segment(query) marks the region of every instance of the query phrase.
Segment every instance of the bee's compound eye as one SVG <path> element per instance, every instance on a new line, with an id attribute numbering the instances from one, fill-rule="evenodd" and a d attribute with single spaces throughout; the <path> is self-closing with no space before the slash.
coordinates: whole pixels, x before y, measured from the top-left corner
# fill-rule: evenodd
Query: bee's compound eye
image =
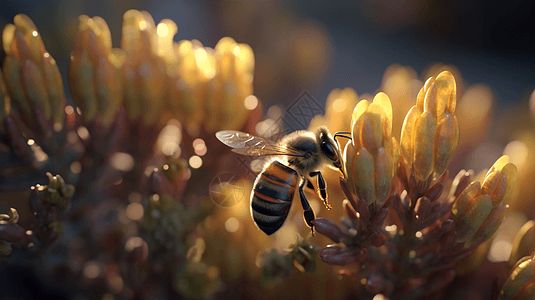
<path id="1" fill-rule="evenodd" d="M 335 151 L 333 147 L 329 144 L 325 142 L 322 142 L 321 145 L 322 150 L 325 155 L 330 159 L 334 161 L 338 160 L 337 159 Z"/>

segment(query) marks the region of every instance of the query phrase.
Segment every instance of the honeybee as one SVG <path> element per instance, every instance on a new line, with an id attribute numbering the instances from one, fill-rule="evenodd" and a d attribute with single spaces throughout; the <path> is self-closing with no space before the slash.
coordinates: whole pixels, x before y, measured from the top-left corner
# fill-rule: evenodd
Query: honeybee
<path id="1" fill-rule="evenodd" d="M 349 132 L 337 132 L 333 138 L 325 126 L 321 126 L 315 132 L 305 131 L 297 131 L 287 135 L 277 142 L 243 132 L 232 130 L 218 131 L 215 136 L 223 143 L 233 148 L 232 151 L 239 154 L 250 156 L 275 156 L 264 167 L 261 173 L 257 176 L 251 196 L 251 213 L 258 228 L 268 235 L 273 234 L 282 226 L 288 216 L 292 201 L 298 182 L 301 204 L 304 210 L 304 220 L 314 233 L 312 221 L 316 218 L 306 198 L 303 189 L 306 186 L 314 189 L 309 177 L 317 177 L 317 191 L 327 209 L 331 209 L 327 196 L 325 180 L 320 170 L 325 164 L 339 170 L 344 174 L 341 151 L 338 142 L 335 138 L 338 136 L 350 139 Z"/>

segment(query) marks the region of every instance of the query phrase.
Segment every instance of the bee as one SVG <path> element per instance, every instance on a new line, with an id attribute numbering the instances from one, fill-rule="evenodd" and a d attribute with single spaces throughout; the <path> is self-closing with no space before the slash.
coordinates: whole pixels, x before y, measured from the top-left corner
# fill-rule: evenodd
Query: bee
<path id="1" fill-rule="evenodd" d="M 216 137 L 227 146 L 232 147 L 232 151 L 241 155 L 254 156 L 273 156 L 272 160 L 266 164 L 261 173 L 257 176 L 251 196 L 251 213 L 258 228 L 268 235 L 273 234 L 282 226 L 288 215 L 297 186 L 299 181 L 299 194 L 304 213 L 304 220 L 314 233 L 312 221 L 316 218 L 303 191 L 305 186 L 314 189 L 310 178 L 317 177 L 317 191 L 327 209 L 331 209 L 327 196 L 325 179 L 320 171 L 325 164 L 339 170 L 345 177 L 340 146 L 335 138 L 338 136 L 350 139 L 349 132 L 337 132 L 333 138 L 325 126 L 321 126 L 315 132 L 307 131 L 296 131 L 285 136 L 277 142 L 243 132 L 231 130 L 220 131 L 216 133 Z"/>

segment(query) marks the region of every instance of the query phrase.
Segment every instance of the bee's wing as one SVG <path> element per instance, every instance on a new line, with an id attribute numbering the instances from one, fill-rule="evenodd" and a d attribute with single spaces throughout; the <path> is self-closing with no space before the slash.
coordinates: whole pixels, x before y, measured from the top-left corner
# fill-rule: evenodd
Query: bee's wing
<path id="1" fill-rule="evenodd" d="M 229 130 L 221 131 L 216 133 L 216 137 L 223 143 L 228 146 L 234 148 L 232 151 L 243 155 L 252 156 L 277 155 L 298 156 L 304 156 L 304 152 L 299 150 L 287 147 L 270 140 L 239 131 Z"/>
<path id="2" fill-rule="evenodd" d="M 216 133 L 216 137 L 223 143 L 228 146 L 234 148 L 259 147 L 265 145 L 275 145 L 276 142 L 260 137 L 254 136 L 248 133 L 232 130 L 226 130 L 224 131 L 220 131 Z"/>

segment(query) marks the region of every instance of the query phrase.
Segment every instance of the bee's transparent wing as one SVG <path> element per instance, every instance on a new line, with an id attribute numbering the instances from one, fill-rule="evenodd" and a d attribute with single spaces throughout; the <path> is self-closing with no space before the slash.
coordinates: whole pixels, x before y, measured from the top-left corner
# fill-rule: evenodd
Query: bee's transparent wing
<path id="1" fill-rule="evenodd" d="M 226 130 L 224 131 L 220 131 L 216 133 L 216 137 L 223 143 L 228 146 L 234 148 L 232 151 L 243 155 L 252 156 L 276 155 L 299 156 L 304 156 L 304 152 L 299 150 L 287 147 L 270 140 L 260 137 L 251 135 L 251 134 L 233 130 Z"/>

